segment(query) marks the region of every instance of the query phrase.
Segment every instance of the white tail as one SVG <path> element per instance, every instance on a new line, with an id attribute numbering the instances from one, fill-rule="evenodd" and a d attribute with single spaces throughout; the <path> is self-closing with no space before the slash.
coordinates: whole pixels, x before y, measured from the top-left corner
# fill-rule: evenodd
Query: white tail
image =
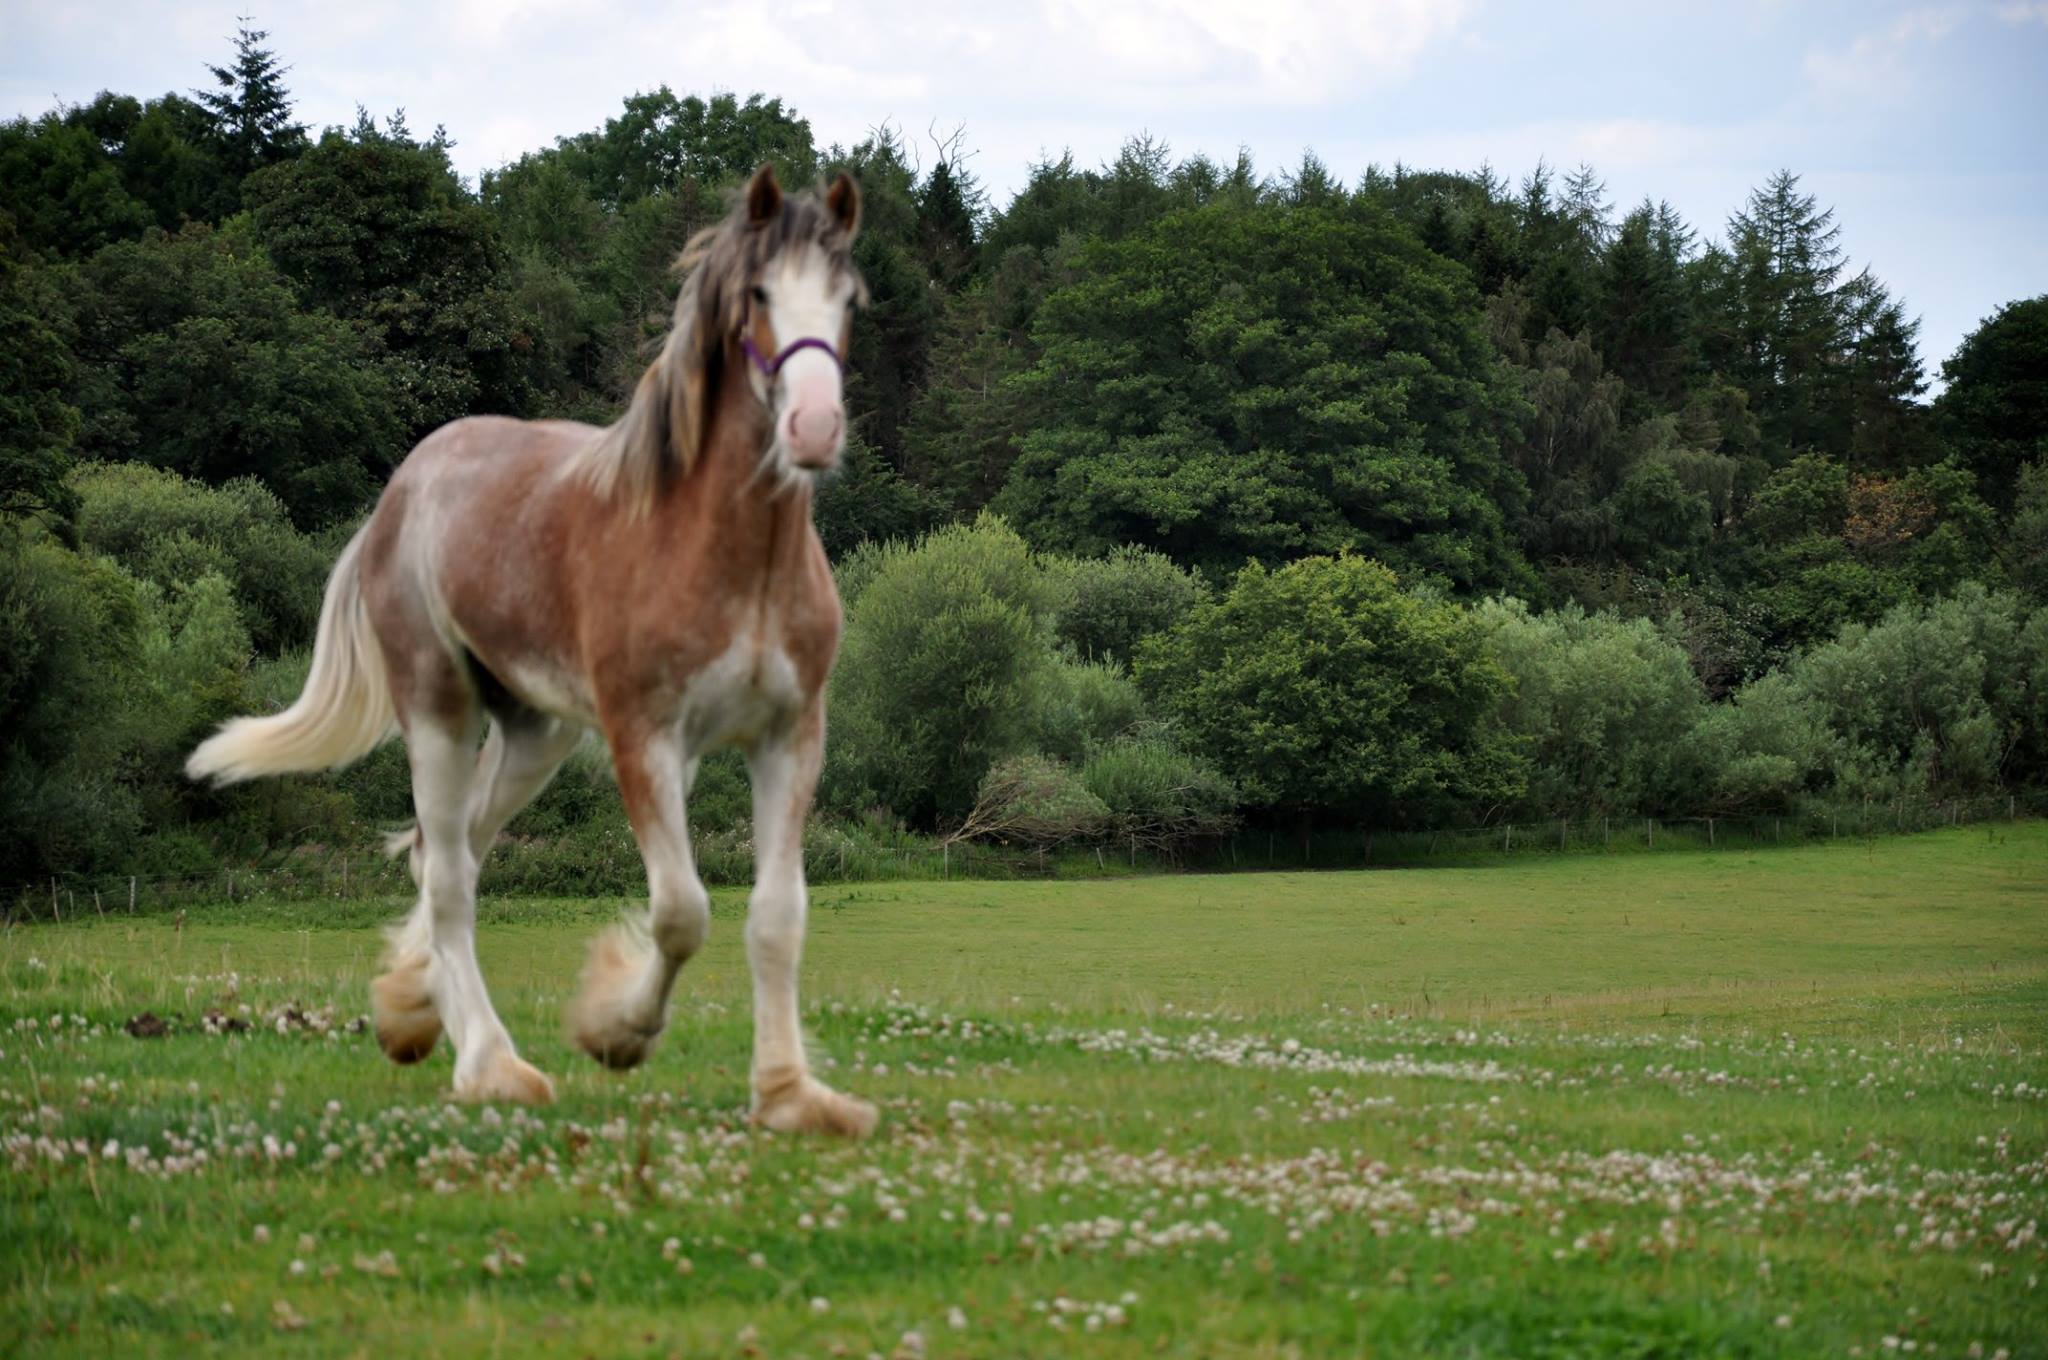
<path id="1" fill-rule="evenodd" d="M 391 735 L 395 717 L 383 659 L 362 598 L 358 565 L 362 534 L 358 532 L 341 554 L 327 586 L 316 634 L 312 664 L 302 693 L 287 710 L 267 717 L 243 717 L 230 720 L 193 752 L 186 764 L 187 776 L 224 785 L 264 775 L 337 768 L 365 754 Z"/>

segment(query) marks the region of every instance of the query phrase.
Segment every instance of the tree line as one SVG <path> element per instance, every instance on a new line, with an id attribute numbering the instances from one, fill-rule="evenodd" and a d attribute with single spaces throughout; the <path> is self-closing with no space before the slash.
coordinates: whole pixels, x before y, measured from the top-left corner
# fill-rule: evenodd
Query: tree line
<path id="1" fill-rule="evenodd" d="M 1661 202 L 1616 208 L 1592 168 L 1500 175 L 1376 167 L 1346 186 L 1312 156 L 1276 175 L 1134 139 L 1104 167 L 1047 159 L 1007 205 L 992 204 L 956 138 L 922 150 L 888 130 L 829 147 L 779 98 L 636 93 L 604 124 L 464 182 L 443 129 L 420 137 L 400 113 L 312 133 L 294 119 L 284 63 L 248 31 L 200 90 L 148 99 L 111 94 L 0 128 L 0 875 L 111 867 L 171 871 L 354 837 L 407 814 L 401 761 L 388 750 L 342 778 L 205 794 L 180 783 L 178 757 L 212 722 L 296 690 L 327 564 L 413 441 L 469 412 L 611 420 L 668 317 L 680 244 L 723 213 L 730 186 L 764 160 L 795 184 L 844 168 L 862 182 L 867 222 L 855 252 L 873 301 L 854 329 L 847 462 L 816 507 L 849 610 L 819 834 L 1049 841 L 1101 833 L 1167 847 L 1248 820 L 1406 826 L 1593 811 L 1769 810 L 1812 799 L 1987 790 L 2039 778 L 2048 738 L 2048 297 L 2001 307 L 1945 359 L 1935 400 L 1906 303 L 1844 257 L 1834 217 L 1788 172 L 1769 177 L 1709 238 Z M 625 835 L 596 752 L 584 752 L 514 832 L 592 855 Z M 708 765 L 693 822 L 744 837 L 738 767 Z"/>

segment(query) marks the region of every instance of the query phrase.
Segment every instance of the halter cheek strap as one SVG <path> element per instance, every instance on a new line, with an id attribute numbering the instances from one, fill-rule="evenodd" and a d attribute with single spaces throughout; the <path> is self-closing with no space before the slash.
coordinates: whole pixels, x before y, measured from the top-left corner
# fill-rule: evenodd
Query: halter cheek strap
<path id="1" fill-rule="evenodd" d="M 791 342 L 771 358 L 765 357 L 755 345 L 750 335 L 743 335 L 741 341 L 742 350 L 765 377 L 773 379 L 788 360 L 797 353 L 807 349 L 816 349 L 826 353 L 843 372 L 845 362 L 834 346 L 824 339 L 816 337 L 804 337 Z"/>

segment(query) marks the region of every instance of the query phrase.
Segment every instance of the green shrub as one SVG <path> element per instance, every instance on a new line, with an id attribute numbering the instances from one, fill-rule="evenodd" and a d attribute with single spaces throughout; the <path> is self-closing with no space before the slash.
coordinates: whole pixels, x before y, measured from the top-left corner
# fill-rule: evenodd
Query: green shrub
<path id="1" fill-rule="evenodd" d="M 2012 777 L 2035 774 L 2015 758 L 2042 750 L 2043 678 L 2048 676 L 2048 626 L 2014 594 L 1970 584 L 1951 598 L 1928 605 L 1900 604 L 1875 625 L 1850 624 L 1837 638 L 1791 663 L 1790 681 L 1817 704 L 1836 743 L 1834 783 L 1837 794 L 1877 797 L 1978 793 L 2001 787 Z"/>
<path id="2" fill-rule="evenodd" d="M 1176 721 L 1192 749 L 1235 778 L 1249 803 L 1269 810 L 1395 824 L 1448 816 L 1458 807 L 1514 799 L 1524 788 L 1522 763 L 1507 736 L 1486 720 L 1510 682 L 1487 651 L 1485 631 L 1457 604 L 1403 592 L 1389 569 L 1365 558 L 1308 557 L 1275 570 L 1248 565 L 1219 600 L 1198 605 L 1177 628 L 1141 646 L 1136 679 L 1157 713 Z"/>
<path id="3" fill-rule="evenodd" d="M 267 653 L 310 644 L 333 555 L 322 543 L 296 531 L 282 502 L 254 480 L 242 478 L 216 488 L 155 468 L 129 463 L 90 466 L 74 475 L 73 484 L 79 498 L 77 533 L 83 545 L 111 556 L 138 579 L 152 581 L 174 596 L 212 571 L 232 585 L 235 601 L 244 610 L 253 644 Z"/>
<path id="4" fill-rule="evenodd" d="M 1059 597 L 1053 624 L 1056 638 L 1081 658 L 1129 663 L 1144 638 L 1167 631 L 1210 594 L 1207 583 L 1163 554 L 1127 544 L 1102 558 L 1048 558 L 1047 569 Z"/>
<path id="5" fill-rule="evenodd" d="M 1027 754 L 1000 759 L 982 776 L 973 805 L 961 826 L 948 839 L 957 840 L 974 838 L 1041 847 L 1097 835 L 1109 821 L 1109 810 L 1067 764 L 1039 754 Z"/>
<path id="6" fill-rule="evenodd" d="M 1139 691 L 1122 666 L 1112 661 L 1078 661 L 1064 656 L 1055 658 L 1047 669 L 1041 694 L 1036 745 L 1039 750 L 1078 766 L 1093 752 L 1138 727 L 1145 719 L 1144 705 Z"/>
<path id="7" fill-rule="evenodd" d="M 1206 762 L 1184 751 L 1156 731 L 1136 734 L 1103 747 L 1090 758 L 1080 772 L 1081 783 L 1103 804 L 1109 815 L 1107 830 L 1119 841 L 1171 851 L 1198 840 L 1225 834 L 1233 828 L 1237 793 L 1230 781 Z"/>
<path id="8" fill-rule="evenodd" d="M 1702 807 L 1729 813 L 1790 812 L 1804 796 L 1824 792 L 1834 768 L 1834 746 L 1821 705 L 1782 672 L 1766 675 L 1740 689 L 1726 701 L 1702 710 L 1689 741 L 1703 775 Z"/>
<path id="9" fill-rule="evenodd" d="M 1053 669 L 1049 622 L 1053 596 L 1031 551 L 1005 523 L 986 516 L 974 524 L 947 526 L 910 544 L 890 543 L 861 556 L 865 583 L 854 594 L 831 694 L 832 736 L 828 743 L 827 796 L 832 806 L 856 813 L 878 802 L 921 827 L 966 815 L 983 776 L 997 760 L 1030 750 Z"/>
<path id="10" fill-rule="evenodd" d="M 1587 613 L 1575 605 L 1535 615 L 1519 601 L 1503 600 L 1478 605 L 1474 615 L 1487 632 L 1491 653 L 1514 681 L 1493 707 L 1492 721 L 1519 742 L 1530 763 L 1523 811 L 1541 818 L 1622 812 L 1690 812 L 1700 793 L 1685 741 L 1707 700 L 1684 647 L 1648 620 Z"/>

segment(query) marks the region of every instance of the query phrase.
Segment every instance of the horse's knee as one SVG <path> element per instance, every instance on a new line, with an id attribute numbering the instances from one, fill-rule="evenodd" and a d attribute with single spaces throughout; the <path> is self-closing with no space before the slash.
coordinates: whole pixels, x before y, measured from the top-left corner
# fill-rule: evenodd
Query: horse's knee
<path id="1" fill-rule="evenodd" d="M 426 855 L 422 886 L 436 936 L 450 930 L 468 930 L 473 926 L 475 907 L 476 859 L 467 850 L 466 844 L 444 850 L 437 847 Z"/>
<path id="2" fill-rule="evenodd" d="M 685 961 L 700 950 L 708 934 L 710 919 L 709 895 L 702 883 L 693 878 L 667 887 L 656 893 L 651 904 L 650 931 L 657 946 L 666 957 L 677 962 Z"/>
<path id="3" fill-rule="evenodd" d="M 751 905 L 745 934 L 749 957 L 758 965 L 792 969 L 801 958 L 805 930 L 804 912 L 801 900 L 792 901 L 781 895 L 757 894 Z"/>

